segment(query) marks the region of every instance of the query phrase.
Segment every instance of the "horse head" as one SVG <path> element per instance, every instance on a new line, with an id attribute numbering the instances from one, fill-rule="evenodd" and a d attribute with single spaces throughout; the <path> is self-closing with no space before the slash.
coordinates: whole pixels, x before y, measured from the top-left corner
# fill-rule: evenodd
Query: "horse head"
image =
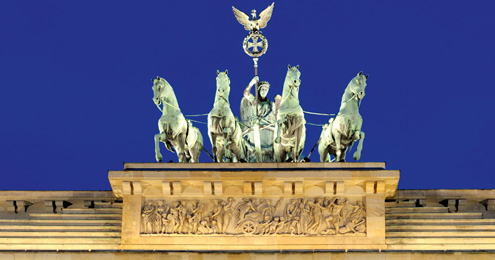
<path id="1" fill-rule="evenodd" d="M 156 105 L 161 105 L 163 99 L 164 100 L 170 93 L 171 87 L 169 83 L 163 78 L 162 78 L 158 76 L 157 77 L 156 79 L 152 79 L 153 84 L 152 88 L 153 92 L 153 100 Z"/>
<path id="2" fill-rule="evenodd" d="M 300 76 L 301 74 L 299 70 L 299 65 L 292 67 L 288 64 L 288 69 L 284 83 L 283 96 L 287 97 L 291 96 L 296 99 L 298 100 L 299 87 L 301 83 Z"/>
<path id="3" fill-rule="evenodd" d="M 365 94 L 366 81 L 368 77 L 368 75 L 363 75 L 361 70 L 353 79 L 352 79 L 348 85 L 348 89 L 351 93 L 352 94 L 352 98 L 350 99 L 356 99 L 354 100 L 359 101 L 364 98 Z"/>
<path id="4" fill-rule="evenodd" d="M 216 83 L 217 87 L 215 99 L 215 104 L 218 100 L 222 99 L 228 103 L 229 103 L 230 85 L 230 80 L 228 76 L 228 69 L 224 72 L 217 71 Z"/>

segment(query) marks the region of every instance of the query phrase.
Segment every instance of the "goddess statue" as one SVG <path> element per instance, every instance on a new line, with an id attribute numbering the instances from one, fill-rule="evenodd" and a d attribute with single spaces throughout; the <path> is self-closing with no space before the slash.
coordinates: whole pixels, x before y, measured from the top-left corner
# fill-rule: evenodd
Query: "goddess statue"
<path id="1" fill-rule="evenodd" d="M 274 162 L 275 160 L 273 154 L 273 140 L 276 118 L 275 103 L 268 99 L 267 95 L 271 85 L 266 81 L 259 81 L 259 77 L 255 76 L 244 90 L 244 96 L 241 101 L 241 107 L 240 107 L 244 141 L 245 147 L 245 157 L 247 162 L 259 162 L 256 156 L 256 143 L 258 142 L 261 149 L 261 162 Z M 258 99 L 251 93 L 251 89 L 257 82 L 259 82 L 257 90 L 258 94 Z"/>

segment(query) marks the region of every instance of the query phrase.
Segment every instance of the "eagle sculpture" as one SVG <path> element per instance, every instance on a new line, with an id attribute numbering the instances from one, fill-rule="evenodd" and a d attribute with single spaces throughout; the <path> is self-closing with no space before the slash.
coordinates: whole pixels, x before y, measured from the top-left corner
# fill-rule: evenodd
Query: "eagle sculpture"
<path id="1" fill-rule="evenodd" d="M 260 18 L 258 19 L 257 20 L 256 14 L 256 10 L 252 10 L 251 14 L 252 16 L 252 20 L 249 20 L 249 16 L 248 15 L 232 6 L 234 14 L 239 23 L 242 24 L 247 31 L 251 31 L 256 32 L 266 27 L 269 20 L 270 20 L 274 6 L 274 2 L 269 6 L 259 14 Z"/>

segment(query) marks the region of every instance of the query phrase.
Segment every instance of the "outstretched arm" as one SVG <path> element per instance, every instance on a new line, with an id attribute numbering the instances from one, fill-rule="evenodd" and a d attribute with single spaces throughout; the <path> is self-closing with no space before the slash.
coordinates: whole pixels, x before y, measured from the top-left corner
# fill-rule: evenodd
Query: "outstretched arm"
<path id="1" fill-rule="evenodd" d="M 257 76 L 255 76 L 250 82 L 248 86 L 245 88 L 244 93 L 244 97 L 250 101 L 251 102 L 255 101 L 254 100 L 254 96 L 251 93 L 251 88 L 259 81 L 259 77 Z"/>

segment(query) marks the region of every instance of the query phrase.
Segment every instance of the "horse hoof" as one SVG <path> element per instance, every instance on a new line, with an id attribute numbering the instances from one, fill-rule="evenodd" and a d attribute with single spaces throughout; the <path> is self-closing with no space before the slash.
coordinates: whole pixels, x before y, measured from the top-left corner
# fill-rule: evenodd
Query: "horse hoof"
<path id="1" fill-rule="evenodd" d="M 240 159 L 239 162 L 244 163 L 248 162 L 247 161 L 243 159 Z"/>
<path id="2" fill-rule="evenodd" d="M 311 161 L 308 157 L 304 157 L 301 161 L 302 162 L 311 162 Z"/>
<path id="3" fill-rule="evenodd" d="M 286 162 L 293 162 L 293 159 L 291 158 L 289 158 L 284 161 Z"/>

